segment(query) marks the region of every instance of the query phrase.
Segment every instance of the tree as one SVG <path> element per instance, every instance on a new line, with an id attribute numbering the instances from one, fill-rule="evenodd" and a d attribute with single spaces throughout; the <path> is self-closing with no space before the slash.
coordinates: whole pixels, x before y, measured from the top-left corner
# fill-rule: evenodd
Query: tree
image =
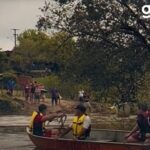
<path id="1" fill-rule="evenodd" d="M 130 101 L 137 98 L 136 93 L 141 83 L 142 78 L 147 71 L 149 67 L 150 37 L 150 19 L 143 19 L 141 9 L 145 2 L 144 0 L 114 0 L 116 1 L 108 0 L 84 0 L 80 1 L 62 0 L 55 0 L 59 2 L 57 8 L 53 8 L 50 2 L 45 3 L 45 7 L 41 8 L 42 14 L 37 24 L 37 27 L 42 30 L 53 29 L 64 31 L 68 33 L 70 37 L 76 36 L 78 40 L 78 52 L 74 59 L 74 66 L 80 69 L 73 74 L 79 80 L 84 78 L 90 80 L 93 87 L 98 90 L 107 88 L 108 89 L 113 86 L 117 87 L 118 91 L 120 94 L 120 99 L 123 101 Z"/>
<path id="2" fill-rule="evenodd" d="M 62 46 L 61 44 L 66 37 L 67 35 L 63 32 L 55 34 L 51 36 L 47 35 L 46 33 L 35 30 L 28 30 L 19 35 L 18 39 L 19 43 L 18 47 L 16 47 L 13 51 L 12 58 L 12 63 L 15 69 L 25 72 L 31 70 L 32 66 L 32 64 L 36 63 L 39 64 L 41 63 L 45 65 L 45 64 L 49 64 L 52 70 L 57 70 L 53 67 L 59 66 L 57 67 L 63 70 L 66 67 L 68 62 L 70 58 L 73 54 L 75 50 L 74 46 L 75 42 L 71 39 L 68 40 L 66 44 L 65 42 Z"/>
<path id="3" fill-rule="evenodd" d="M 40 47 L 44 41 L 49 39 L 49 37 L 45 34 L 41 32 L 39 32 L 35 30 L 28 30 L 20 34 L 18 38 L 19 44 L 13 51 L 13 53 L 11 57 L 11 61 L 14 69 L 16 69 L 18 71 L 28 71 L 31 67 L 33 62 L 38 58 L 40 53 L 39 49 L 39 45 Z"/>
<path id="4" fill-rule="evenodd" d="M 1 51 L 0 52 L 0 67 L 1 65 L 0 69 L 0 73 L 2 73 L 10 69 L 9 62 L 9 57 L 7 56 L 7 52 Z"/>

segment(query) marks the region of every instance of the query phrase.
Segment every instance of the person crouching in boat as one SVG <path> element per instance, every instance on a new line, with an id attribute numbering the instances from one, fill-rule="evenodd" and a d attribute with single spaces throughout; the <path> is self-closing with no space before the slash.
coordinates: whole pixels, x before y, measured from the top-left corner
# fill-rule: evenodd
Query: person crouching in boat
<path id="1" fill-rule="evenodd" d="M 45 129 L 45 123 L 46 121 L 50 121 L 51 122 L 54 118 L 61 117 L 64 115 L 64 114 L 60 112 L 58 113 L 54 113 L 47 115 L 46 114 L 47 110 L 47 106 L 44 104 L 40 104 L 38 108 L 38 109 L 37 113 L 35 110 L 32 114 L 32 115 L 29 127 L 33 134 L 36 135 L 40 136 L 44 136 L 46 130 Z"/>
<path id="2" fill-rule="evenodd" d="M 137 122 L 135 126 L 130 133 L 125 136 L 127 142 L 146 142 L 144 143 L 150 142 L 150 123 L 149 119 L 150 121 L 149 117 L 150 119 L 150 114 L 148 110 L 148 108 L 146 104 L 140 104 L 139 107 L 139 111 L 137 117 Z"/>
<path id="3" fill-rule="evenodd" d="M 60 137 L 62 137 L 66 134 L 72 130 L 74 138 L 75 139 L 79 140 L 83 140 L 87 139 L 90 135 L 91 127 L 91 120 L 89 116 L 87 115 L 86 115 L 85 111 L 86 113 L 86 108 L 81 104 L 79 105 L 74 109 L 76 110 L 75 115 L 72 122 L 66 130 Z"/>

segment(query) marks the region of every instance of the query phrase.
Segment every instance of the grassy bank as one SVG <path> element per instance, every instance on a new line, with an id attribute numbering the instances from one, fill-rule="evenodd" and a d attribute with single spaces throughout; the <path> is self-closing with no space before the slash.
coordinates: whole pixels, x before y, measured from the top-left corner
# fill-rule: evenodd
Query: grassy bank
<path id="1" fill-rule="evenodd" d="M 10 95 L 2 94 L 4 95 L 0 95 L 0 115 L 11 114 L 18 114 L 22 111 L 23 105 L 23 101 L 21 99 L 9 96 Z"/>

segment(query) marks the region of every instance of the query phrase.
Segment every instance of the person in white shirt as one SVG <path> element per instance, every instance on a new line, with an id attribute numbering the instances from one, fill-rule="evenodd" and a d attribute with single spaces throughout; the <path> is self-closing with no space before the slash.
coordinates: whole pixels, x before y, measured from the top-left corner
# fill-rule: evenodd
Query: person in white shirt
<path id="1" fill-rule="evenodd" d="M 84 102 L 83 101 L 84 94 L 84 90 L 80 90 L 78 93 L 78 95 L 80 103 Z"/>
<path id="2" fill-rule="evenodd" d="M 74 139 L 80 140 L 84 140 L 88 138 L 90 136 L 91 126 L 91 120 L 89 116 L 87 115 L 86 114 L 86 108 L 82 105 L 81 104 L 79 105 L 74 109 L 76 110 L 75 115 L 72 122 L 66 130 L 60 137 L 62 137 L 66 134 L 71 131 L 73 132 Z"/>

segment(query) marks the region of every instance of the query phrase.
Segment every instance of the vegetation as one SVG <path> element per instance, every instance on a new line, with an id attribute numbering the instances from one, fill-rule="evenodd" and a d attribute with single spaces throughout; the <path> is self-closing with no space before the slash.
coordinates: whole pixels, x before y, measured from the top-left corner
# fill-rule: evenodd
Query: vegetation
<path id="1" fill-rule="evenodd" d="M 5 94 L 4 94 L 0 96 L 0 115 L 5 114 L 17 114 L 22 111 L 23 105 L 23 101 L 19 99 L 15 98 L 13 98 Z"/>
<path id="2" fill-rule="evenodd" d="M 40 32 L 36 30 L 28 30 L 23 33 L 19 35 L 18 39 L 19 43 L 18 47 L 15 48 L 11 57 L 12 67 L 16 70 L 23 72 L 27 72 L 31 70 L 34 64 L 38 64 L 43 63 L 45 66 L 42 68 L 45 69 L 46 65 L 44 64 L 48 64 L 48 68 L 49 66 L 52 71 L 59 71 L 59 69 L 62 69 L 62 71 L 66 65 L 67 67 L 67 64 L 70 58 L 75 50 L 75 44 L 73 40 L 71 39 L 66 43 L 63 45 L 61 45 L 62 41 L 64 40 L 67 35 L 66 34 L 62 32 L 55 34 L 52 36 L 51 37 L 46 34 L 47 33 Z"/>
<path id="3" fill-rule="evenodd" d="M 66 71 L 67 75 L 70 73 L 69 77 L 73 77 L 76 82 L 88 81 L 93 91 L 100 91 L 100 95 L 107 98 L 112 96 L 110 91 L 114 91 L 115 95 L 114 96 L 122 101 L 137 101 L 138 97 L 137 93 L 138 93 L 142 84 L 145 73 L 149 72 L 149 50 L 150 46 L 149 35 L 149 31 L 150 27 L 148 19 L 142 19 L 141 7 L 145 4 L 145 0 L 130 1 L 118 0 L 114 1 L 108 0 L 101 0 L 99 1 L 93 0 L 73 1 L 67 0 L 56 0 L 58 3 L 57 8 L 49 2 L 45 2 L 45 6 L 41 8 L 42 14 L 38 21 L 37 26 L 40 30 L 46 30 L 53 29 L 67 32 L 69 35 L 69 37 L 77 37 L 77 50 L 68 69 L 71 71 Z"/>
<path id="4" fill-rule="evenodd" d="M 49 74 L 45 74 L 43 78 L 35 79 L 41 82 L 49 89 L 53 86 L 58 87 L 66 98 L 74 98 L 78 90 L 82 88 L 91 93 L 93 99 L 99 101 L 108 101 L 112 102 L 119 101 L 123 102 L 145 100 L 149 99 L 148 91 L 149 89 L 147 84 L 150 80 L 149 76 L 150 54 L 150 36 L 149 31 L 150 27 L 149 20 L 142 18 L 141 7 L 145 4 L 144 0 L 129 1 L 119 0 L 112 1 L 110 0 L 82 0 L 82 2 L 77 0 L 73 1 L 69 0 L 56 0 L 56 5 L 51 5 L 51 1 L 47 1 L 43 7 L 41 7 L 41 16 L 37 24 L 38 30 L 28 30 L 19 35 L 18 39 L 19 43 L 18 45 L 9 56 L 4 53 L 0 52 L 0 62 L 1 66 L 7 66 L 1 68 L 0 72 L 4 73 L 7 70 L 13 70 L 18 73 L 28 74 L 33 70 L 35 65 L 38 66 L 42 63 L 42 70 L 49 68 Z M 54 33 L 50 31 L 58 31 Z"/>
<path id="5" fill-rule="evenodd" d="M 0 73 L 1 73 L 7 70 L 8 69 L 10 69 L 9 63 L 9 59 L 7 55 L 7 53 L 0 51 L 0 67 L 1 65 L 0 69 Z"/>
<path id="6" fill-rule="evenodd" d="M 73 83 L 70 81 L 62 81 L 64 80 L 59 77 L 60 76 L 54 75 L 50 75 L 43 78 L 44 77 L 35 78 L 33 79 L 39 83 L 42 83 L 48 91 L 47 96 L 51 96 L 48 94 L 50 94 L 50 90 L 54 87 L 56 87 L 59 91 L 61 95 L 63 98 L 64 99 L 68 99 L 77 100 L 78 98 L 77 99 L 78 92 L 81 88 L 87 90 L 91 89 L 90 88 L 88 84 L 86 83 L 79 84 L 75 83 Z"/>

